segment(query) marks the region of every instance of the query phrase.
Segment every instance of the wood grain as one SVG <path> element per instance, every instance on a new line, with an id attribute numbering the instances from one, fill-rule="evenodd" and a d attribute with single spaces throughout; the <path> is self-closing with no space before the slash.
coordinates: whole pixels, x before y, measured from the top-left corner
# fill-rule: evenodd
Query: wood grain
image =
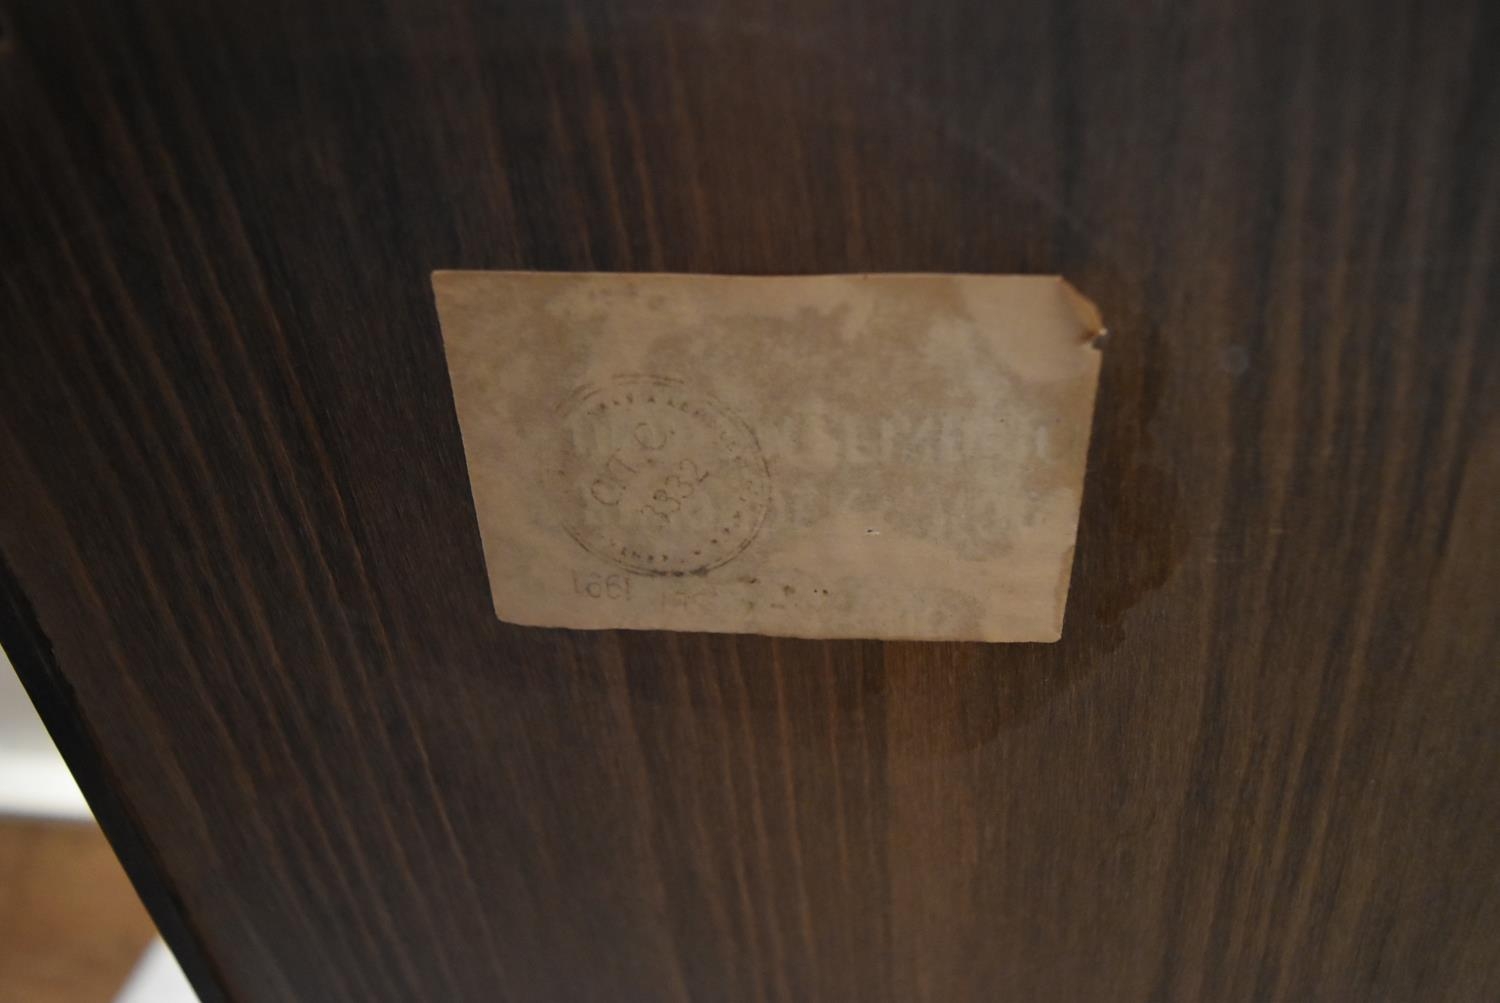
<path id="1" fill-rule="evenodd" d="M 1476 1000 L 1500 998 L 1500 615 L 1500 357 L 1496 238 L 1500 231 L 1500 8 L 1480 0 L 1373 2 L 626 2 L 12 0 L 0 54 L 0 544 L 9 572 L 3 640 L 204 996 L 240 1001 L 579 1000 Z M 816 643 L 735 636 L 558 632 L 494 621 L 428 284 L 431 269 L 462 267 L 782 273 L 888 270 L 1063 273 L 1099 304 L 1110 326 L 1065 636 L 1058 645 Z"/>

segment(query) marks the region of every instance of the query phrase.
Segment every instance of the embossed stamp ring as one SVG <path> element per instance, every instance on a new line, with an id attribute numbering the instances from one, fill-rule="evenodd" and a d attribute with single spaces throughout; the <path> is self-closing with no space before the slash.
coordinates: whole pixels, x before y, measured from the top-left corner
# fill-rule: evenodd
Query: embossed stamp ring
<path id="1" fill-rule="evenodd" d="M 751 543 L 769 512 L 771 488 L 768 468 L 752 429 L 723 404 L 675 380 L 650 376 L 623 376 L 576 394 L 564 409 L 557 456 L 551 472 L 563 527 L 584 550 L 634 572 L 652 575 L 683 575 L 703 573 L 734 559 Z"/>

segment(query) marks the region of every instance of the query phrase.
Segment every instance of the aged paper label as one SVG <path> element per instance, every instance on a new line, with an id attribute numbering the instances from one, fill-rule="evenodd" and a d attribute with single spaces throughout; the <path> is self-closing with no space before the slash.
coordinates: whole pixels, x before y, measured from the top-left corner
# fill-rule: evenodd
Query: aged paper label
<path id="1" fill-rule="evenodd" d="M 551 627 L 669 629 L 833 638 L 1053 641 L 1061 635 L 1100 357 L 1093 343 L 1103 329 L 1093 305 L 1056 277 L 901 275 L 771 277 L 443 271 L 432 279 L 496 613 L 508 623 Z"/>

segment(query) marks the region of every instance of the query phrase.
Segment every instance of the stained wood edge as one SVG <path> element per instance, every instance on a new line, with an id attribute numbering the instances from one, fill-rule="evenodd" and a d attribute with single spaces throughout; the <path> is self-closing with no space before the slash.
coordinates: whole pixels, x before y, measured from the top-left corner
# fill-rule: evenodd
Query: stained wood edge
<path id="1" fill-rule="evenodd" d="M 117 796 L 113 773 L 84 721 L 72 689 L 58 665 L 51 645 L 4 554 L 0 551 L 0 641 L 36 710 L 75 778 L 89 806 L 140 899 L 202 1003 L 232 1003 L 217 968 L 201 947 L 201 942 L 164 874 L 159 858 L 128 806 Z"/>

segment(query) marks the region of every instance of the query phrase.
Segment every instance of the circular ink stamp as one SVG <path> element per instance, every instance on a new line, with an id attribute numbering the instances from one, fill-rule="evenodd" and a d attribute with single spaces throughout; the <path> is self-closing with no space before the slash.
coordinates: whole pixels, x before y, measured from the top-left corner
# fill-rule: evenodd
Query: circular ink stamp
<path id="1" fill-rule="evenodd" d="M 639 574 L 676 576 L 702 573 L 729 562 L 751 544 L 770 510 L 771 486 L 768 467 L 752 429 L 724 404 L 675 380 L 650 376 L 623 376 L 580 392 L 561 410 L 561 433 L 552 475 L 563 528 L 586 551 Z"/>

